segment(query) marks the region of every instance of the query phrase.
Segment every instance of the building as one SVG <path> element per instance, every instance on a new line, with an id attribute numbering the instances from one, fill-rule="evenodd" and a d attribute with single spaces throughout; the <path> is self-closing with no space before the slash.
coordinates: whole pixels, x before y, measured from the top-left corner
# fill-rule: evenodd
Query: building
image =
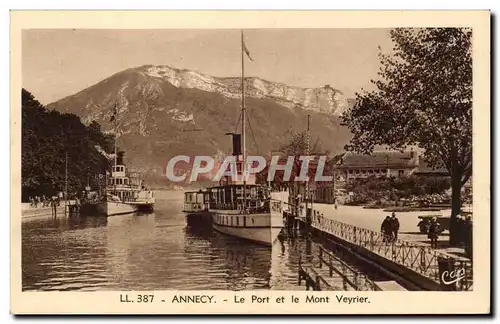
<path id="1" fill-rule="evenodd" d="M 419 162 L 419 164 L 418 168 L 414 171 L 414 175 L 419 176 L 448 176 L 449 174 L 447 170 L 443 167 L 434 167 L 434 168 L 429 166 L 425 159 L 421 158 Z"/>
<path id="2" fill-rule="evenodd" d="M 310 181 L 309 186 L 309 192 L 312 197 L 314 202 L 332 204 L 336 202 L 336 198 L 340 198 L 344 194 L 343 190 L 346 183 L 358 179 L 373 177 L 393 177 L 397 178 L 401 177 L 418 176 L 448 176 L 447 170 L 443 168 L 431 168 L 425 161 L 423 156 L 416 150 L 404 151 L 406 152 L 394 151 L 377 151 L 370 154 L 359 154 L 348 152 L 337 155 L 328 161 L 324 171 L 324 175 L 334 175 L 334 181 L 328 182 L 318 182 Z M 306 196 L 306 187 L 305 183 L 293 183 L 290 187 L 292 197 L 299 195 L 304 199 Z M 316 170 L 316 165 L 314 162 L 310 164 L 310 171 L 313 175 Z"/>
<path id="3" fill-rule="evenodd" d="M 341 182 L 348 182 L 354 179 L 373 177 L 406 177 L 411 175 L 418 169 L 420 162 L 420 158 L 418 152 L 412 150 L 404 152 L 394 151 L 380 151 L 369 154 L 359 154 L 348 152 L 342 154 L 336 163 L 336 172 L 338 177 Z"/>

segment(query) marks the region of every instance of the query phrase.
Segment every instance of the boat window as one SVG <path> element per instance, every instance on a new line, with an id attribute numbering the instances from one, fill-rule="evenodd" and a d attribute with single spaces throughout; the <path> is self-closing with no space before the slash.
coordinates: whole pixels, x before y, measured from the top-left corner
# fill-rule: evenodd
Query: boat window
<path id="1" fill-rule="evenodd" d="M 240 217 L 236 216 L 236 226 L 239 226 L 239 218 Z"/>
<path id="2" fill-rule="evenodd" d="M 233 217 L 231 217 L 231 224 L 229 225 L 233 226 Z"/>
<path id="3" fill-rule="evenodd" d="M 246 227 L 246 216 L 243 216 L 243 227 Z"/>

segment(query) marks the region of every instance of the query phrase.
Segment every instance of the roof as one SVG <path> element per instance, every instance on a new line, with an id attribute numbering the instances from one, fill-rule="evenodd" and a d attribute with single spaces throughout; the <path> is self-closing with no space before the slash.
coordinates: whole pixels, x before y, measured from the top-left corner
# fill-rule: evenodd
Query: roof
<path id="1" fill-rule="evenodd" d="M 371 154 L 358 154 L 350 152 L 346 152 L 342 158 L 336 164 L 341 168 L 378 168 L 376 167 L 385 168 L 414 168 L 418 166 L 417 152 L 382 151 L 378 152 L 374 152 Z"/>

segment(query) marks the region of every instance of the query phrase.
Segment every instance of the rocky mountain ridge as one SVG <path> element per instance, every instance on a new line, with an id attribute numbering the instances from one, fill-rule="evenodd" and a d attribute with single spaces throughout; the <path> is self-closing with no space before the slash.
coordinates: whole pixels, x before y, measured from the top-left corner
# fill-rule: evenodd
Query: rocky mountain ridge
<path id="1" fill-rule="evenodd" d="M 181 154 L 193 156 L 199 154 L 214 156 L 230 152 L 230 138 L 224 134 L 231 132 L 238 132 L 241 126 L 240 116 L 241 104 L 241 79 L 211 77 L 192 71 L 175 69 L 170 67 L 146 65 L 121 71 L 98 83 L 70 96 L 48 105 L 47 108 L 76 114 L 86 123 L 96 120 L 105 132 L 113 132 L 115 123 L 110 121 L 116 104 L 118 111 L 118 145 L 126 151 L 127 160 L 136 166 L 161 172 L 170 157 Z M 339 91 L 329 87 L 314 89 L 304 89 L 254 78 L 246 78 L 246 105 L 248 113 L 247 146 L 250 154 L 264 154 L 277 149 L 286 142 L 292 132 L 304 130 L 307 124 L 307 115 L 311 116 L 312 138 L 320 141 L 325 149 L 333 153 L 340 151 L 350 137 L 349 131 L 340 125 L 339 116 L 351 103 Z"/>

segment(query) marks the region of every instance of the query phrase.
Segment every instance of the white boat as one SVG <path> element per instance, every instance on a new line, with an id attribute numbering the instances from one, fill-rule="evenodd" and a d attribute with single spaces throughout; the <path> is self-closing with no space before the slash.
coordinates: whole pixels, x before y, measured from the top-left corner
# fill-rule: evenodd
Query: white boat
<path id="1" fill-rule="evenodd" d="M 214 187 L 208 189 L 209 194 L 209 206 L 208 210 L 211 214 L 212 218 L 212 227 L 219 232 L 266 245 L 272 245 L 283 228 L 283 201 L 272 199 L 273 193 L 270 194 L 268 187 L 263 185 L 247 184 L 245 190 L 242 184 L 231 184 L 227 185 Z M 242 199 L 244 190 L 247 195 L 246 199 Z M 243 207 L 244 205 L 245 200 L 246 208 Z"/>
<path id="2" fill-rule="evenodd" d="M 128 172 L 125 166 L 126 165 L 118 164 L 113 166 L 111 176 L 107 180 L 106 194 L 103 200 L 97 204 L 97 211 L 108 216 L 131 213 L 139 211 L 144 211 L 148 212 L 153 210 L 155 202 L 154 191 L 148 189 L 143 185 L 141 180 L 132 172 Z"/>
<path id="3" fill-rule="evenodd" d="M 244 40 L 242 31 L 241 36 L 241 50 L 242 74 L 241 78 L 242 88 L 241 134 L 229 133 L 225 135 L 232 135 L 233 149 L 232 156 L 236 157 L 238 179 L 224 178 L 225 184 L 205 189 L 203 196 L 203 208 L 196 199 L 188 198 L 190 194 L 185 195 L 185 211 L 196 209 L 195 213 L 209 213 L 212 219 L 212 228 L 219 232 L 251 241 L 267 245 L 272 245 L 284 226 L 283 217 L 283 205 L 282 196 L 273 197 L 268 186 L 255 184 L 253 179 L 244 179 L 241 175 L 246 173 L 246 137 L 245 130 L 247 121 L 245 104 L 244 69 L 244 57 L 245 49 Z"/>

